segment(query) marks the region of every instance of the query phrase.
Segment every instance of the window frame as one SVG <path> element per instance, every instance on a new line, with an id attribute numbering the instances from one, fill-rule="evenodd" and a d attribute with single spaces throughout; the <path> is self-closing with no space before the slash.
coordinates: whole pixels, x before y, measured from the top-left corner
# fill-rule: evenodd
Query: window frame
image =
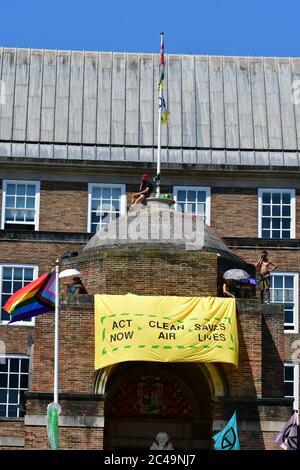
<path id="1" fill-rule="evenodd" d="M 0 263 L 0 326 L 4 325 L 8 325 L 9 321 L 7 320 L 2 320 L 1 318 L 2 302 L 2 293 L 3 271 L 3 267 L 20 268 L 33 268 L 33 280 L 37 279 L 38 277 L 38 273 L 39 269 L 38 265 L 34 264 L 26 264 L 6 263 Z M 30 321 L 18 321 L 11 324 L 10 326 L 22 326 L 26 327 L 30 326 L 31 327 L 35 325 L 35 317 L 32 317 Z"/>
<path id="2" fill-rule="evenodd" d="M 125 215 L 126 211 L 126 184 L 108 183 L 103 182 L 99 183 L 95 182 L 96 183 L 88 183 L 88 203 L 87 226 L 87 232 L 90 233 L 95 233 L 91 231 L 92 211 L 92 192 L 94 187 L 98 187 L 102 188 L 105 187 L 116 188 L 120 188 L 121 190 L 120 205 L 120 216 L 121 216 Z"/>
<path id="3" fill-rule="evenodd" d="M 281 272 L 277 271 L 275 272 L 271 272 L 271 277 L 280 276 L 285 276 L 289 275 L 294 277 L 294 329 L 292 330 L 284 330 L 284 334 L 298 334 L 299 330 L 299 273 L 297 272 Z M 274 304 L 276 303 L 270 302 Z"/>
<path id="4" fill-rule="evenodd" d="M 0 360 L 1 358 L 18 359 L 28 359 L 28 373 L 27 371 L 28 379 L 28 384 L 27 389 L 21 388 L 17 388 L 18 392 L 22 390 L 29 390 L 30 370 L 30 362 L 31 358 L 30 355 L 26 354 L 0 354 Z M 4 417 L 0 417 L 0 420 L 20 419 L 24 419 L 24 417 L 22 416 L 14 417 L 10 416 L 6 416 Z M 18 372 L 19 377 L 22 372 Z M 8 386 L 6 390 L 11 390 Z M 21 404 L 19 403 L 18 407 Z"/>
<path id="5" fill-rule="evenodd" d="M 281 240 L 288 240 L 296 238 L 296 209 L 295 211 L 296 190 L 291 188 L 258 188 L 258 238 L 269 239 L 269 238 L 262 237 L 262 196 L 264 192 L 268 192 L 279 193 L 286 192 L 290 193 L 291 197 L 291 221 L 290 234 L 291 234 L 290 238 L 278 238 Z M 271 237 L 270 239 L 276 239 Z"/>
<path id="6" fill-rule="evenodd" d="M 206 225 L 210 226 L 211 220 L 211 187 L 197 186 L 181 185 L 179 186 L 175 185 L 177 186 L 173 186 L 173 195 L 176 206 L 175 204 L 176 209 L 177 207 L 177 194 L 179 190 L 188 191 L 188 190 L 197 191 L 205 191 L 206 193 L 205 208 L 205 221 Z"/>
<path id="7" fill-rule="evenodd" d="M 6 180 L 2 180 L 2 203 L 1 226 L 2 231 L 5 227 L 6 222 L 5 218 L 6 208 L 7 184 L 30 184 L 36 186 L 35 203 L 35 207 L 34 212 L 35 210 L 34 222 L 7 222 L 13 226 L 16 225 L 25 225 L 34 226 L 34 230 L 37 231 L 39 230 L 40 203 L 40 189 L 41 185 L 40 181 L 32 180 L 10 180 L 4 179 Z"/>
<path id="8" fill-rule="evenodd" d="M 284 369 L 287 367 L 293 367 L 294 371 L 293 391 L 294 402 L 293 409 L 298 411 L 299 409 L 299 365 L 298 363 L 290 362 L 284 362 Z M 290 397 L 290 396 L 285 395 L 285 397 L 291 398 Z M 284 372 L 285 374 L 285 369 Z"/>

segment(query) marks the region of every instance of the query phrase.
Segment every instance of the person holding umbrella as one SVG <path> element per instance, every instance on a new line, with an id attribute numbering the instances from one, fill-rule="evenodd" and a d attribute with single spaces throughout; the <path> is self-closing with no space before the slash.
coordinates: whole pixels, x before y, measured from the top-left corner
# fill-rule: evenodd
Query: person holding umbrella
<path id="1" fill-rule="evenodd" d="M 68 282 L 66 282 L 64 283 L 65 293 L 72 294 L 87 294 L 87 292 L 79 276 L 75 276 Z"/>
<path id="2" fill-rule="evenodd" d="M 87 294 L 87 290 L 84 286 L 80 277 L 80 272 L 75 269 L 66 269 L 60 274 L 60 278 L 64 278 L 65 279 L 63 283 L 64 289 L 64 293 L 69 294 Z"/>
<path id="3" fill-rule="evenodd" d="M 253 296 L 251 291 L 253 290 L 252 285 L 256 283 L 255 279 L 250 278 L 250 276 L 245 270 L 239 269 L 230 269 L 225 272 L 223 276 L 224 281 L 223 286 L 223 295 L 229 297 L 251 297 Z"/>
<path id="4" fill-rule="evenodd" d="M 223 295 L 226 297 L 230 297 L 235 298 L 235 295 L 230 291 L 233 290 L 234 290 L 234 280 L 230 279 L 225 279 L 223 285 Z"/>

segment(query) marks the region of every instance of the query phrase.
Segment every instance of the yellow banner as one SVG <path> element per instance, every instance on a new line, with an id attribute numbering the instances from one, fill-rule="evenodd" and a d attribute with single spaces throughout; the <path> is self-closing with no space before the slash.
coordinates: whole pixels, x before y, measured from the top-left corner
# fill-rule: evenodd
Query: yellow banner
<path id="1" fill-rule="evenodd" d="M 238 340 L 235 301 L 233 298 L 203 297 L 151 296 L 139 296 L 129 294 L 125 295 L 95 295 L 95 370 L 113 364 L 126 361 L 190 362 L 223 362 L 238 365 Z"/>

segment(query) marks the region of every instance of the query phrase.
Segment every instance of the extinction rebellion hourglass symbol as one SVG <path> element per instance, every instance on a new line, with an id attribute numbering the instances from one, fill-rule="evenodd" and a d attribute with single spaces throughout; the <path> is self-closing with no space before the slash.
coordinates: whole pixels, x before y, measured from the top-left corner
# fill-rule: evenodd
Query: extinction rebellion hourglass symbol
<path id="1" fill-rule="evenodd" d="M 234 427 L 230 427 L 223 437 L 221 444 L 221 448 L 224 450 L 232 450 L 236 442 L 236 434 L 233 428 Z"/>
<path id="2" fill-rule="evenodd" d="M 291 424 L 285 429 L 282 440 L 288 447 L 289 448 L 293 450 L 297 450 L 297 432 L 295 436 L 294 433 L 291 432 L 295 426 L 297 429 L 297 424 Z"/>

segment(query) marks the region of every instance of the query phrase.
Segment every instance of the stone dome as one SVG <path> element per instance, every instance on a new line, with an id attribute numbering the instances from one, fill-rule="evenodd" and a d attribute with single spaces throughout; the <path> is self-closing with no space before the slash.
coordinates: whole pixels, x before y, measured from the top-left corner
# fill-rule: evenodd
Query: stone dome
<path id="1" fill-rule="evenodd" d="M 166 250 L 170 249 L 192 251 L 196 251 L 217 252 L 227 257 L 229 256 L 240 260 L 228 247 L 224 241 L 216 234 L 214 230 L 204 223 L 203 217 L 174 210 L 174 201 L 169 199 L 155 198 L 148 198 L 146 206 L 141 205 L 136 209 L 130 209 L 127 214 L 109 222 L 105 229 L 97 232 L 89 241 L 84 248 L 84 252 L 106 249 L 116 247 L 117 249 L 131 247 L 160 247 Z"/>

